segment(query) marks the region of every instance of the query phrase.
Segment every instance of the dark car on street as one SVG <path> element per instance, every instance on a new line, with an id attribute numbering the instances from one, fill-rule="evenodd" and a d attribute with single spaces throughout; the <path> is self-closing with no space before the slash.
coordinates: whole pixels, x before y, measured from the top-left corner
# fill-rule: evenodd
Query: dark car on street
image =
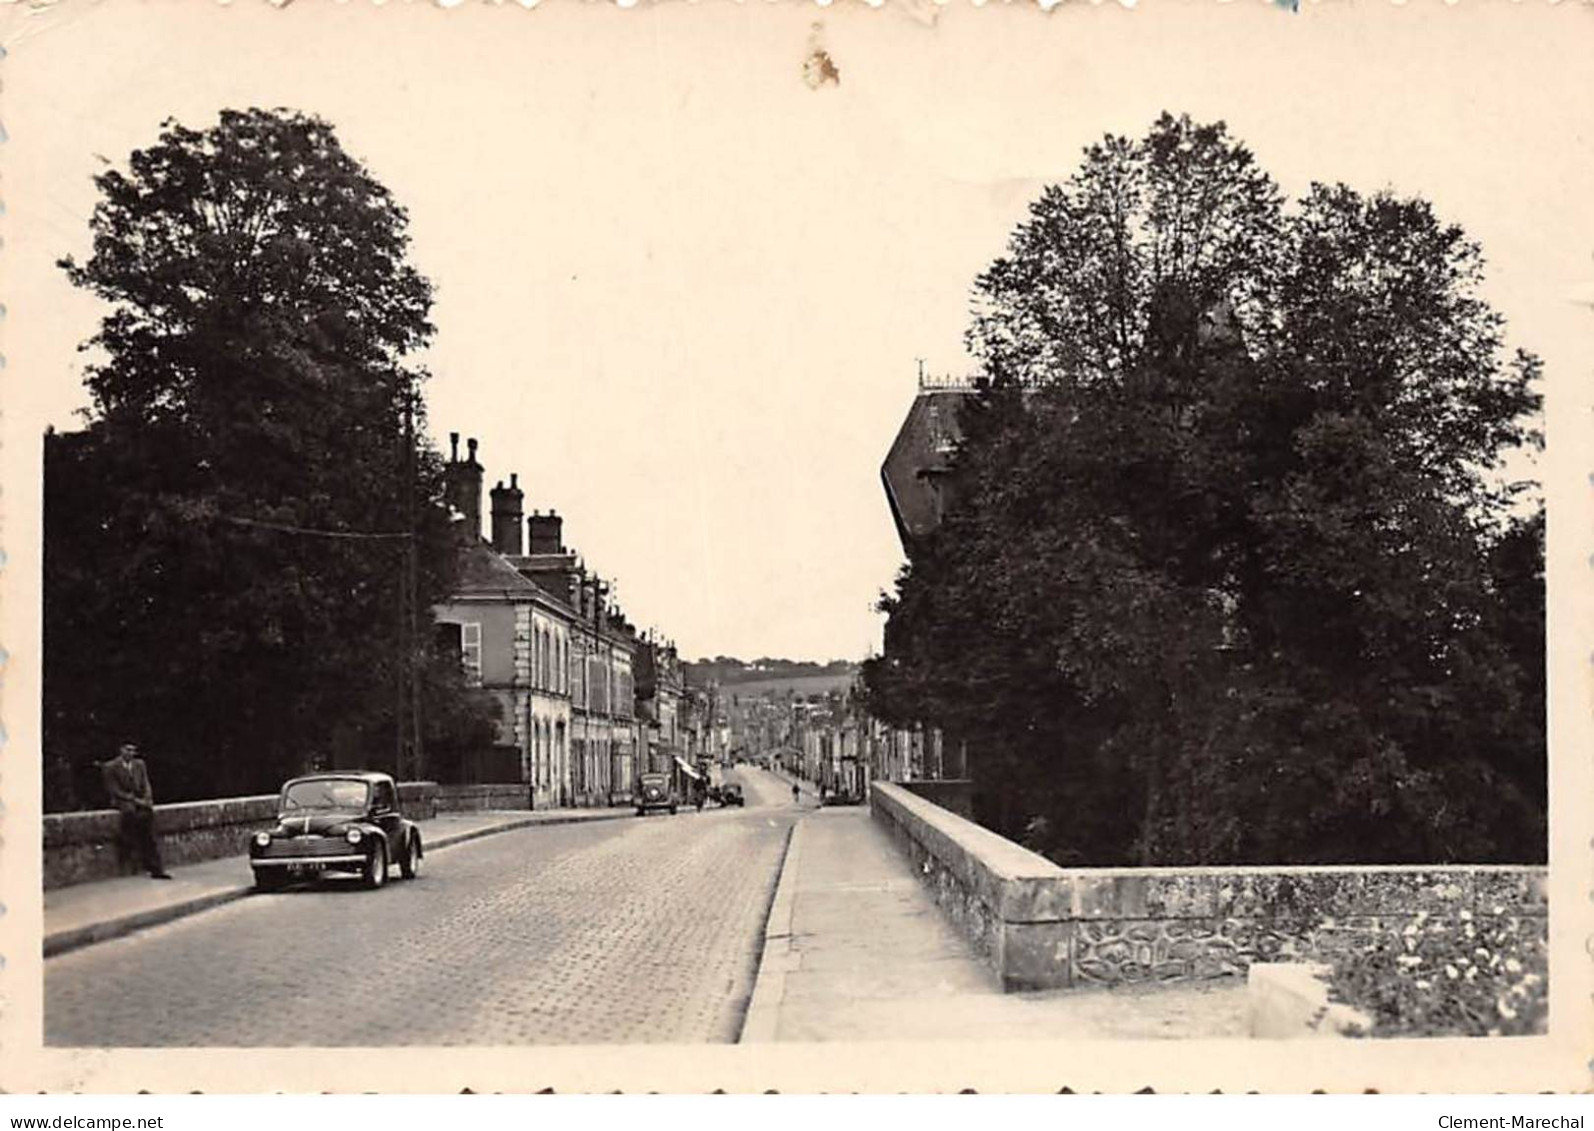
<path id="1" fill-rule="evenodd" d="M 401 813 L 397 787 L 390 775 L 373 772 L 333 772 L 295 778 L 284 785 L 279 799 L 276 825 L 251 837 L 249 852 L 257 889 L 274 890 L 296 880 L 314 878 L 328 872 L 359 874 L 368 888 L 384 886 L 394 866 L 406 880 L 416 877 L 424 854 L 420 829 Z"/>
<path id="2" fill-rule="evenodd" d="M 662 773 L 643 773 L 640 778 L 636 804 L 636 812 L 639 817 L 655 809 L 666 809 L 672 814 L 676 814 L 679 803 L 672 787 L 669 775 Z"/>
<path id="3" fill-rule="evenodd" d="M 742 787 L 738 784 L 728 783 L 721 786 L 719 791 L 718 802 L 722 807 L 731 806 L 743 807 L 745 803 Z"/>

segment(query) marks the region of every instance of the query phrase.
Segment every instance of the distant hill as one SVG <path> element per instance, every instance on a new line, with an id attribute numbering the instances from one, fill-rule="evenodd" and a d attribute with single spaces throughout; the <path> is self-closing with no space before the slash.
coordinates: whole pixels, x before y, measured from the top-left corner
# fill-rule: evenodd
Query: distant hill
<path id="1" fill-rule="evenodd" d="M 686 681 L 695 687 L 717 682 L 728 694 L 747 696 L 784 696 L 788 691 L 795 697 L 819 695 L 833 691 L 844 692 L 854 683 L 860 666 L 856 661 L 836 660 L 825 663 L 768 658 L 746 661 L 733 657 L 720 657 L 682 664 Z"/>
<path id="2" fill-rule="evenodd" d="M 844 693 L 853 685 L 856 672 L 814 675 L 777 677 L 722 685 L 723 694 L 733 699 L 764 697 L 783 698 L 789 693 L 795 699 L 824 695 L 831 692 Z"/>

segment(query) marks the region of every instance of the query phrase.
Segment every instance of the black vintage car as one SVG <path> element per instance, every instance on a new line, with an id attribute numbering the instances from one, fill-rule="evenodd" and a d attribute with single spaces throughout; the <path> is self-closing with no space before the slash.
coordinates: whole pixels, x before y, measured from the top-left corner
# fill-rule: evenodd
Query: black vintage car
<path id="1" fill-rule="evenodd" d="M 375 772 L 335 772 L 299 777 L 286 783 L 279 798 L 277 823 L 272 829 L 255 834 L 250 843 L 250 861 L 259 890 L 275 890 L 296 879 L 314 878 L 324 872 L 358 873 L 372 889 L 385 884 L 394 865 L 407 880 L 417 875 L 423 855 L 422 837 L 416 825 L 401 814 L 396 784 L 389 775 Z"/>
<path id="2" fill-rule="evenodd" d="M 740 807 L 744 806 L 745 802 L 743 791 L 740 785 L 732 783 L 728 783 L 719 787 L 718 802 L 721 807 L 735 806 Z"/>
<path id="3" fill-rule="evenodd" d="M 662 773 L 645 773 L 641 775 L 636 796 L 636 815 L 641 816 L 654 809 L 667 809 L 671 814 L 675 814 L 679 803 L 671 784 L 669 775 Z"/>

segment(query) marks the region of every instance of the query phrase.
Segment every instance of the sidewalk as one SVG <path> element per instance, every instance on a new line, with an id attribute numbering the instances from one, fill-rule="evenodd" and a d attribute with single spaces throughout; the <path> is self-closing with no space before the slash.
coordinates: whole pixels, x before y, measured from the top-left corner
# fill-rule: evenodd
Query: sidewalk
<path id="1" fill-rule="evenodd" d="M 154 881 L 142 874 L 48 890 L 44 894 L 44 955 L 48 957 L 193 914 L 251 894 L 254 880 L 245 856 L 241 855 L 173 868 L 171 881 Z M 450 813 L 419 823 L 427 853 L 469 840 L 523 827 L 603 820 L 632 816 L 634 809 L 618 808 Z"/>
<path id="2" fill-rule="evenodd" d="M 1003 994 L 993 974 L 945 917 L 887 834 L 873 822 L 866 807 L 815 810 L 796 824 L 766 929 L 764 954 L 741 1037 L 746 1042 L 899 1040 L 908 1033 L 916 1040 L 986 1040 L 1245 1036 L 1247 1029 L 1245 986 L 1239 980 L 1115 989 L 1085 989 Z"/>

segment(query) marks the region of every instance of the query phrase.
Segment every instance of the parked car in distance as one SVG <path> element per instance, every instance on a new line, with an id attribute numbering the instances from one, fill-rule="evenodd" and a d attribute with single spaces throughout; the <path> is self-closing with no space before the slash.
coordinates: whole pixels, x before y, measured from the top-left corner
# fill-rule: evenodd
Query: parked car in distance
<path id="1" fill-rule="evenodd" d="M 251 837 L 249 852 L 257 889 L 273 891 L 297 879 L 312 878 L 326 872 L 357 873 L 371 889 L 385 885 L 394 865 L 406 880 L 417 876 L 424 853 L 420 829 L 401 813 L 397 785 L 386 773 L 353 771 L 315 774 L 293 779 L 284 785 L 279 799 L 276 825 Z"/>
<path id="2" fill-rule="evenodd" d="M 672 787 L 669 775 L 662 773 L 645 773 L 640 776 L 636 805 L 636 812 L 639 817 L 655 809 L 666 809 L 672 814 L 676 814 L 679 803 Z"/>
<path id="3" fill-rule="evenodd" d="M 743 807 L 745 803 L 743 791 L 740 785 L 732 783 L 728 783 L 721 786 L 719 790 L 718 802 L 722 807 L 731 806 Z"/>

